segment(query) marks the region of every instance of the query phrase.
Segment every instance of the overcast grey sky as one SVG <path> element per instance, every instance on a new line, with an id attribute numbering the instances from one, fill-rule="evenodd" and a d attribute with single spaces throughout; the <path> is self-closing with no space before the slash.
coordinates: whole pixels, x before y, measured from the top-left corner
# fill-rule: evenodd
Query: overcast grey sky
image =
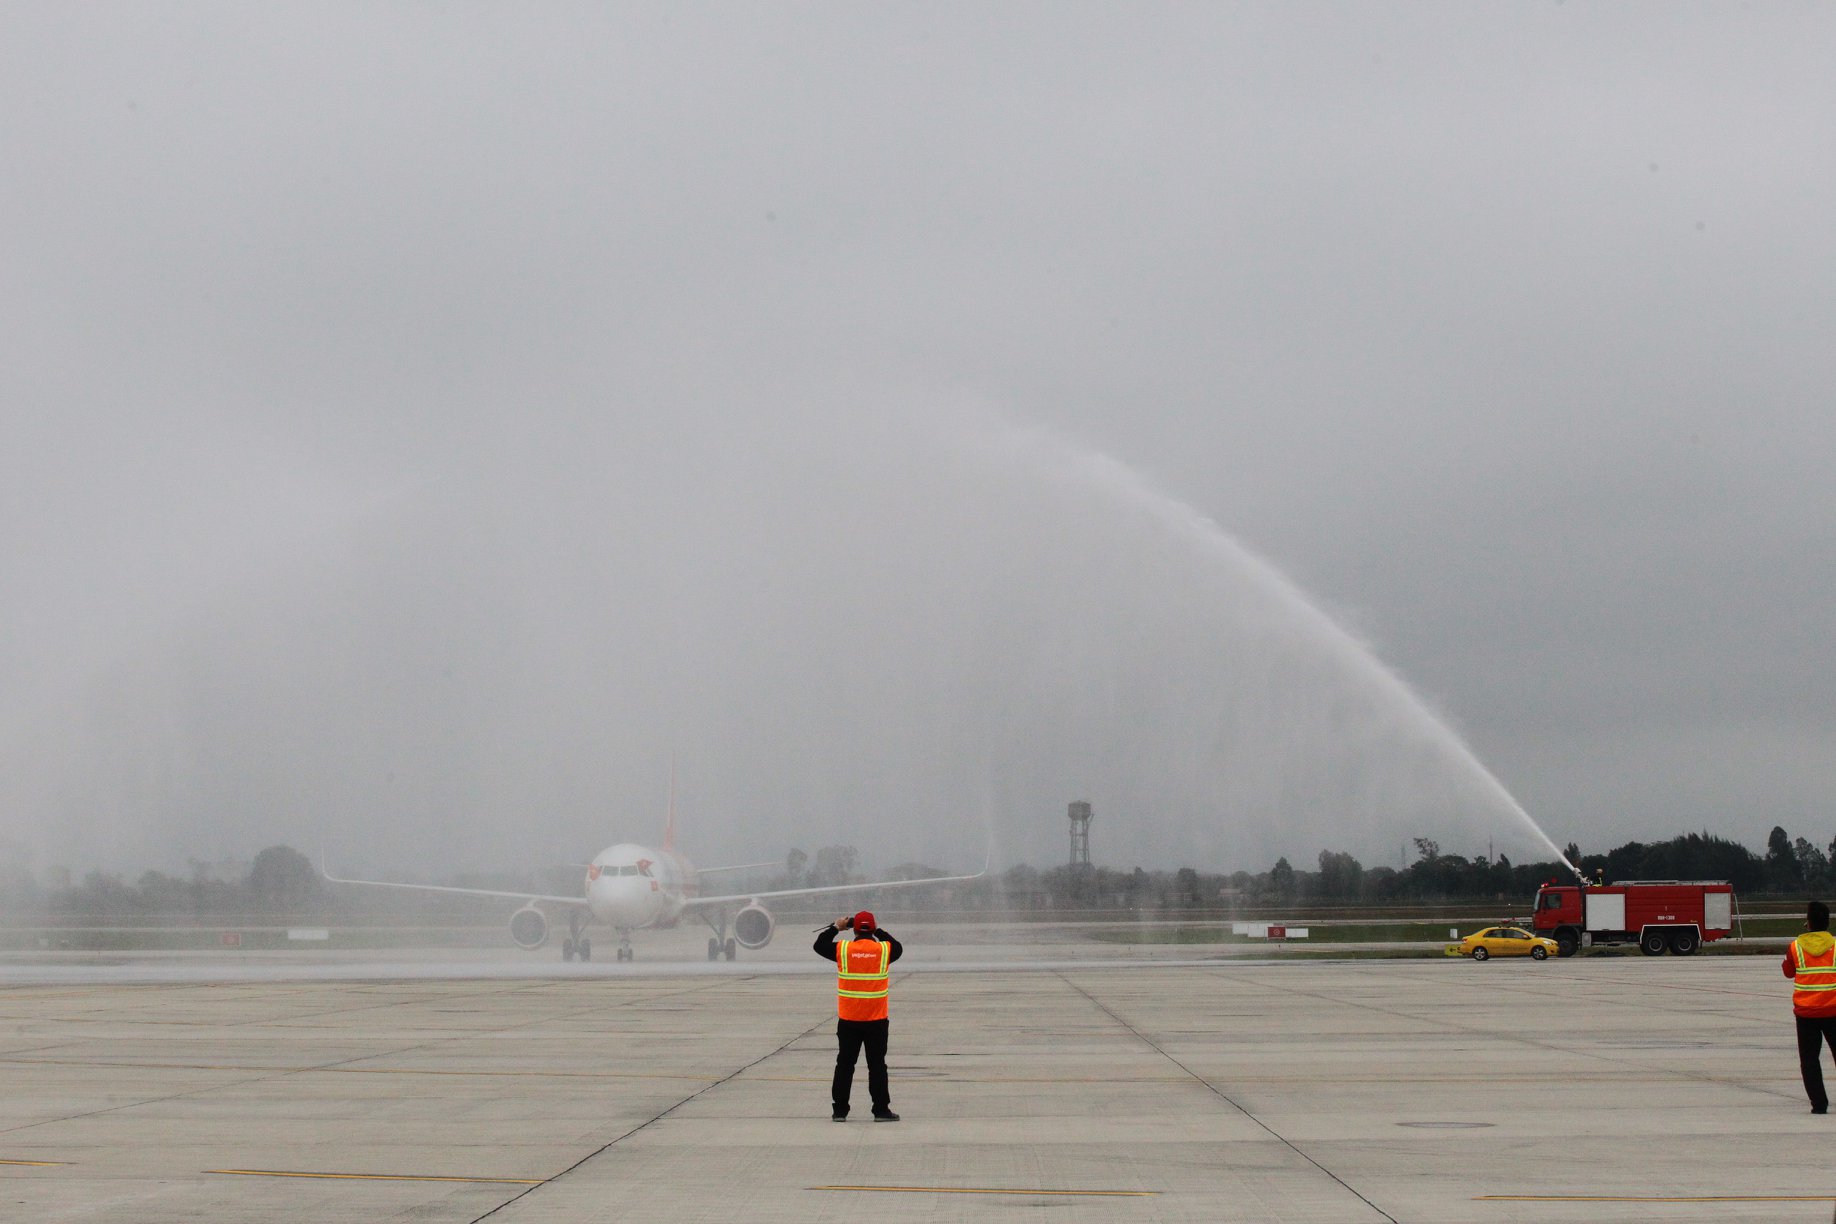
<path id="1" fill-rule="evenodd" d="M 398 869 L 579 861 L 608 841 L 657 835 L 672 752 L 680 763 L 686 849 L 706 862 L 852 840 L 873 860 L 973 865 L 990 830 L 1004 861 L 1061 859 L 1066 800 L 1095 802 L 1094 857 L 1114 865 L 1252 867 L 1337 846 L 1381 862 L 1420 832 L 1461 853 L 1539 850 L 1463 762 L 1291 606 L 1232 541 L 1271 561 L 1421 694 L 1554 837 L 1590 848 L 1706 827 L 1759 845 L 1775 822 L 1824 844 L 1836 833 L 1832 273 L 1836 268 L 1836 13 L 1825 4 L 1284 4 L 0 5 L 0 413 L 0 839 L 31 862 L 170 867 L 284 841 Z"/>

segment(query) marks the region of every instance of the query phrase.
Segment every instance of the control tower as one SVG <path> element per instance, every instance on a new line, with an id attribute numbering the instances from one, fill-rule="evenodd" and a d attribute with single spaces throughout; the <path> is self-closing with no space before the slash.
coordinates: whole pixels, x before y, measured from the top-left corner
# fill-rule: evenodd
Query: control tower
<path id="1" fill-rule="evenodd" d="M 1087 871 L 1091 869 L 1089 850 L 1089 826 L 1093 816 L 1091 804 L 1086 801 L 1074 801 L 1069 804 L 1068 814 L 1070 825 L 1070 853 L 1069 866 L 1074 871 Z"/>

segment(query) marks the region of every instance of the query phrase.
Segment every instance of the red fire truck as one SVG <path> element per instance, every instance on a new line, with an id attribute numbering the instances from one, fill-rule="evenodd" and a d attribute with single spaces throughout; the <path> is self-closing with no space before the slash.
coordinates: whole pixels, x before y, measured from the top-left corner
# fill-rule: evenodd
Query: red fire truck
<path id="1" fill-rule="evenodd" d="M 1733 889 L 1726 881 L 1627 881 L 1608 884 L 1563 885 L 1552 882 L 1539 889 L 1533 920 L 1534 930 L 1557 941 L 1560 956 L 1571 956 L 1582 947 L 1636 942 L 1645 955 L 1692 955 L 1702 943 L 1721 939 L 1732 930 Z"/>

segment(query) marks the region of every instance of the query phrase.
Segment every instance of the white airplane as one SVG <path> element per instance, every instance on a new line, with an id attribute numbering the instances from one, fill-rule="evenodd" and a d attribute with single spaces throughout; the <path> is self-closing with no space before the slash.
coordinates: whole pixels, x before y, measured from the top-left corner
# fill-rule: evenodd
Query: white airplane
<path id="1" fill-rule="evenodd" d="M 329 882 L 518 900 L 525 903 L 510 916 L 510 936 L 519 947 L 530 952 L 545 946 L 549 937 L 548 908 L 565 910 L 569 933 L 562 943 L 562 960 L 591 959 L 591 941 L 582 932 L 594 921 L 612 927 L 620 937 L 617 960 L 632 961 L 631 931 L 673 927 L 685 913 L 704 919 L 713 933 L 707 944 L 708 960 L 735 960 L 738 948 L 763 949 L 774 935 L 775 919 L 761 901 L 970 880 L 986 875 L 987 867 L 975 874 L 706 896 L 700 893 L 700 876 L 775 865 L 767 862 L 697 870 L 675 849 L 673 801 L 661 850 L 623 842 L 601 851 L 587 867 L 582 897 L 552 896 L 518 892 L 339 878 L 320 868 Z"/>

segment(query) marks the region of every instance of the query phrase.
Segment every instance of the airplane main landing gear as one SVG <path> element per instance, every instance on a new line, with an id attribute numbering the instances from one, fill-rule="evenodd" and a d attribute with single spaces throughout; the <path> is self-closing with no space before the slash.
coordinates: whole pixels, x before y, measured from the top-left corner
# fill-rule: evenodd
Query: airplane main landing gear
<path id="1" fill-rule="evenodd" d="M 563 961 L 572 961 L 577 957 L 582 961 L 590 960 L 591 952 L 591 941 L 583 933 L 584 923 L 579 914 L 569 914 L 569 934 L 563 941 L 561 946 Z"/>
<path id="2" fill-rule="evenodd" d="M 738 946 L 737 940 L 727 935 L 727 914 L 722 910 L 717 917 L 703 912 L 703 917 L 713 934 L 707 944 L 708 958 L 710 962 L 724 959 L 732 963 L 736 958 Z"/>

